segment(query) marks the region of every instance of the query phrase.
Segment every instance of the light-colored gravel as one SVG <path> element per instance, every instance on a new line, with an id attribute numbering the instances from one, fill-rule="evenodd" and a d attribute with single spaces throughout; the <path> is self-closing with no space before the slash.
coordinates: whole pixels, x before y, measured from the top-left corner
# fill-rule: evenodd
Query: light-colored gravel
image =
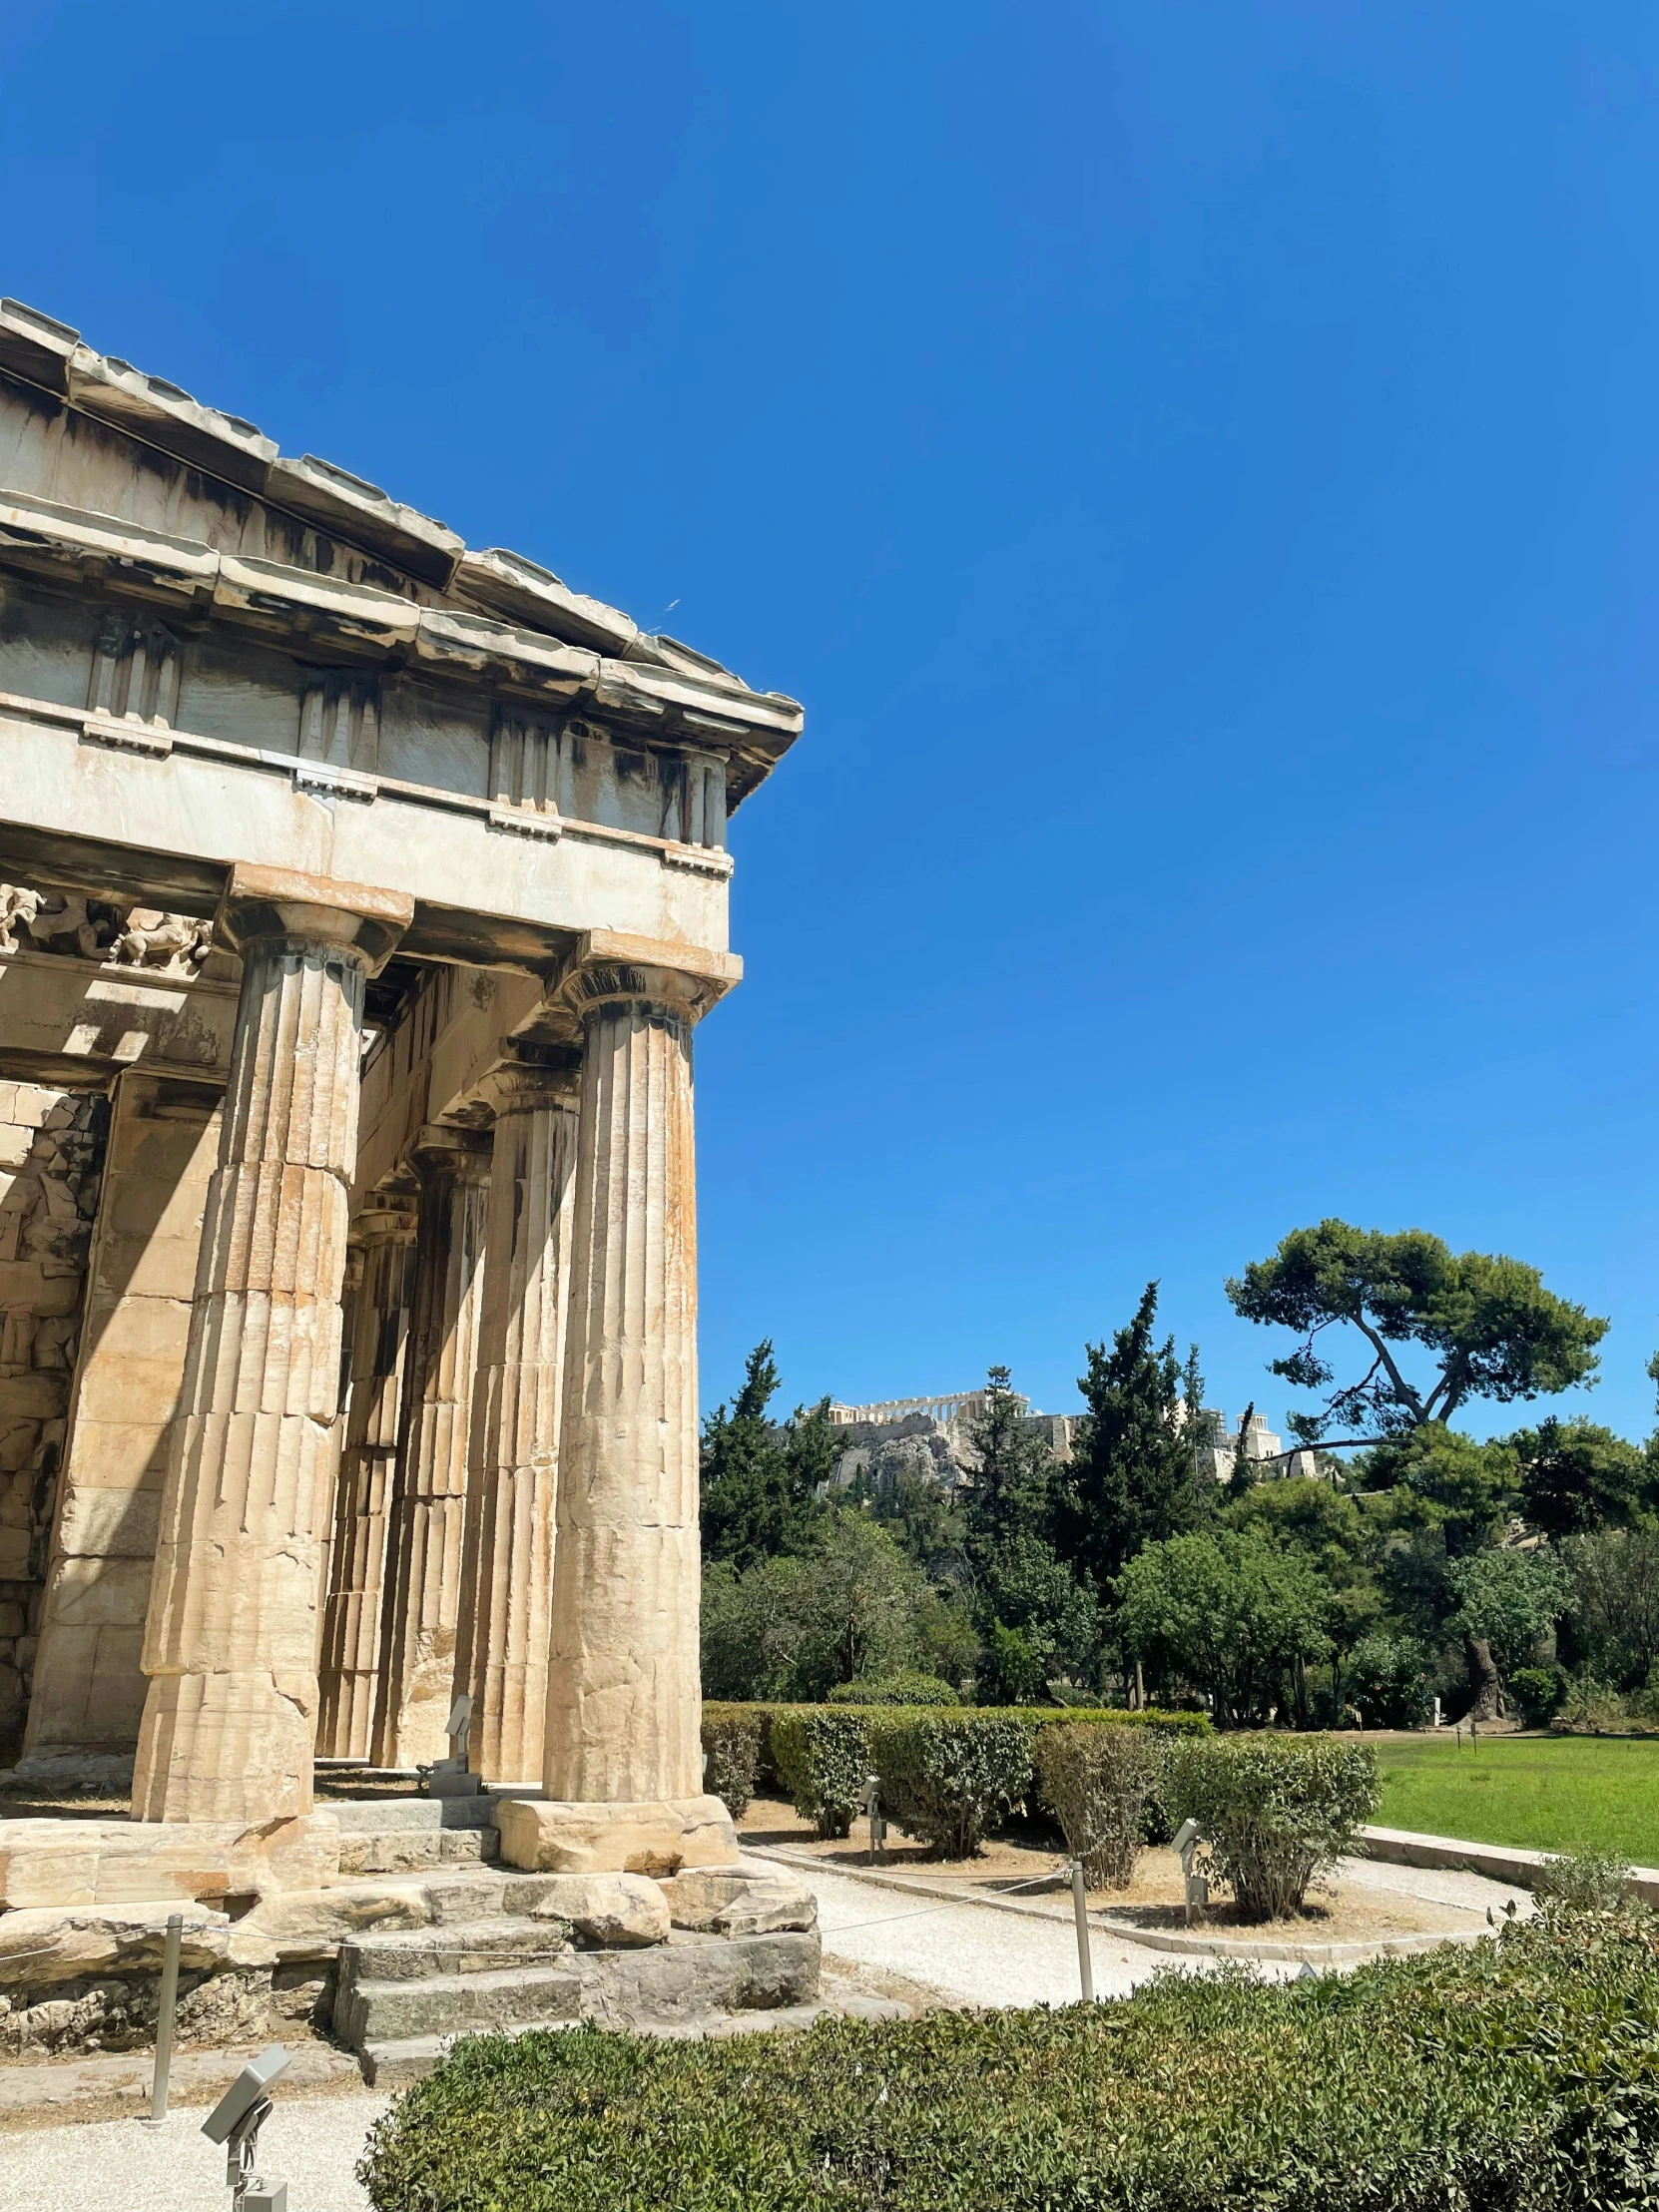
<path id="1" fill-rule="evenodd" d="M 1073 1925 L 1065 1921 L 1015 1915 L 977 1904 L 932 1904 L 841 1876 L 820 1874 L 796 1864 L 792 1870 L 818 1898 L 825 1954 L 906 1977 L 935 1990 L 950 2003 L 1005 2006 L 1073 2003 L 1080 1997 L 1079 1961 Z M 1169 1955 L 1116 1939 L 1096 1929 L 1090 1941 L 1096 1995 L 1124 1994 L 1156 1972 L 1176 1965 Z"/>
<path id="2" fill-rule="evenodd" d="M 1367 1859 L 1347 1859 L 1340 1862 L 1338 1872 L 1340 1880 L 1373 1891 L 1401 1895 L 1467 1910 L 1482 1917 L 1488 1908 L 1501 1919 L 1506 1903 L 1514 1903 L 1518 1917 L 1528 1915 L 1534 1910 L 1531 1892 L 1472 1873 L 1454 1870 L 1414 1868 Z"/>
<path id="3" fill-rule="evenodd" d="M 60 2126 L 0 2136 L 0 2206 L 27 2208 L 30 2212 L 227 2212 L 230 2200 L 225 2183 L 225 2152 L 201 2134 L 204 2108 L 174 2109 L 158 2128 L 139 2118 Z M 282 2098 L 278 2085 L 275 2111 L 260 2136 L 261 2168 L 266 2177 L 287 2180 L 290 2212 L 363 2212 L 368 2202 L 352 2173 L 371 2123 L 386 2108 L 387 2098 L 373 2094 Z"/>

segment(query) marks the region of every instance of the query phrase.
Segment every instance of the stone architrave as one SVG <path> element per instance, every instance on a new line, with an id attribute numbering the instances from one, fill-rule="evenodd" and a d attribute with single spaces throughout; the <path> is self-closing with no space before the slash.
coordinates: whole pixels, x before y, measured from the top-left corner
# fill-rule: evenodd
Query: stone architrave
<path id="1" fill-rule="evenodd" d="M 544 1764 L 545 1796 L 563 1803 L 686 1801 L 701 1791 L 695 1198 L 691 1030 L 722 987 L 705 972 L 616 957 L 581 962 L 560 989 L 583 1022 L 584 1053 L 554 1565 L 554 1592 Z"/>
<path id="2" fill-rule="evenodd" d="M 317 1703 L 317 1613 L 338 1400 L 340 1297 L 358 1122 L 360 1040 L 365 988 L 413 918 L 407 894 L 242 863 L 232 870 L 217 924 L 220 939 L 243 955 L 244 968 L 217 1167 L 208 1194 L 178 1416 L 173 1426 L 143 1657 L 149 1684 L 139 1738 L 132 1804 L 136 1820 L 266 1820 L 310 1809 Z"/>
<path id="3" fill-rule="evenodd" d="M 388 1505 L 394 1466 L 405 1346 L 413 1287 L 417 1217 L 413 1193 L 372 1193 L 352 1226 L 351 1243 L 360 1251 L 362 1275 L 356 1298 L 344 1442 L 335 1499 L 333 1545 L 322 1629 L 318 1750 L 324 1756 L 362 1760 L 370 1754 L 377 1677 Z"/>
<path id="4" fill-rule="evenodd" d="M 470 1446 L 461 1611 L 455 1685 L 472 1696 L 469 1761 L 474 1772 L 502 1782 L 538 1779 L 542 1768 L 560 1408 L 572 1222 L 580 1058 L 572 1050 L 523 1048 L 491 1073 L 485 1089 L 495 1109 L 486 1234 L 485 1282 Z"/>
<path id="5" fill-rule="evenodd" d="M 379 1766 L 404 1768 L 441 1759 L 449 1750 L 444 1728 L 453 1699 L 471 1405 L 475 1380 L 485 1253 L 485 1218 L 491 1154 L 489 1140 L 466 1130 L 435 1125 L 423 1130 L 411 1158 L 420 1186 L 414 1289 L 405 1360 L 396 1461 L 388 1525 L 372 1757 Z"/>

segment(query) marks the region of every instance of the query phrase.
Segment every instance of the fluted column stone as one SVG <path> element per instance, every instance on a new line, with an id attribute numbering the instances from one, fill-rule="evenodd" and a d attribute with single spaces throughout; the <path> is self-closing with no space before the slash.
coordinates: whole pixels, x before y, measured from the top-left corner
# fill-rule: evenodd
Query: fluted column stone
<path id="1" fill-rule="evenodd" d="M 453 1699 L 469 1434 L 484 1274 L 484 1227 L 490 1160 L 490 1141 L 471 1132 L 439 1126 L 425 1129 L 411 1159 L 420 1186 L 415 1272 L 388 1533 L 372 1757 L 380 1766 L 405 1767 L 441 1759 L 449 1751 L 444 1727 Z"/>
<path id="2" fill-rule="evenodd" d="M 322 1623 L 318 1751 L 322 1756 L 366 1760 L 371 1752 L 380 1632 L 388 1508 L 394 1467 L 404 1355 L 413 1286 L 417 1217 L 413 1192 L 386 1191 L 371 1194 L 350 1231 L 362 1276 L 356 1292 L 344 1440 L 335 1495 L 333 1537 Z"/>
<path id="3" fill-rule="evenodd" d="M 473 1771 L 494 1780 L 539 1779 L 542 1771 L 563 1354 L 568 1297 L 580 1060 L 576 1051 L 531 1048 L 501 1063 L 484 1086 L 495 1111 L 485 1243 L 485 1280 L 471 1438 L 456 1686 L 472 1696 L 469 1762 Z"/>
<path id="4" fill-rule="evenodd" d="M 686 1800 L 701 1791 L 695 1186 L 691 1028 L 709 995 L 698 979 L 661 966 L 611 962 L 580 969 L 565 989 L 583 1019 L 584 1051 L 554 1563 L 554 1590 L 544 1766 L 545 1796 L 565 1802 Z"/>
<path id="5" fill-rule="evenodd" d="M 317 1610 L 338 1408 L 341 1292 L 358 1121 L 360 1034 L 365 985 L 413 918 L 405 895 L 263 867 L 234 868 L 217 923 L 219 941 L 243 955 L 243 980 L 218 1157 L 205 1212 L 179 1411 L 173 1427 L 143 1657 L 148 1686 L 136 1762 L 133 1817 L 150 1820 L 244 1819 L 251 1823 L 309 1810 L 317 1708 Z"/>

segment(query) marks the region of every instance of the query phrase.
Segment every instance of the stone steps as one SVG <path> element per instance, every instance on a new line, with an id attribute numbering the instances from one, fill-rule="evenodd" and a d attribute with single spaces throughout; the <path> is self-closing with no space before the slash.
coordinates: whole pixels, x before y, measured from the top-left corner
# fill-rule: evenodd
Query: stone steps
<path id="1" fill-rule="evenodd" d="M 820 1946 L 816 1930 L 722 1936 L 675 1930 L 666 1941 L 617 1948 L 572 1941 L 570 1921 L 495 1910 L 486 1918 L 446 1920 L 439 1925 L 361 1936 L 340 1944 L 332 2025 L 341 2042 L 363 2054 L 427 2038 L 565 2024 L 578 2017 L 666 2032 L 702 2033 L 713 2018 L 747 2015 L 752 2025 L 811 2004 L 817 1996 Z M 530 1906 L 536 1889 L 552 1891 L 560 1878 L 487 1878 L 521 1894 L 507 1902 Z M 377 2061 L 364 2055 L 370 2080 Z"/>
<path id="2" fill-rule="evenodd" d="M 485 2030 L 575 2017 L 581 1988 L 564 1923 L 498 1915 L 490 1919 L 366 1936 L 341 1946 L 334 2009 L 334 2031 L 349 2045 L 435 2033 Z"/>
<path id="3" fill-rule="evenodd" d="M 496 1865 L 500 1856 L 500 1837 L 493 1824 L 494 1797 L 481 1794 L 442 1797 L 331 1802 L 340 1824 L 340 1872 L 344 1875 L 409 1872 L 455 1865 Z"/>

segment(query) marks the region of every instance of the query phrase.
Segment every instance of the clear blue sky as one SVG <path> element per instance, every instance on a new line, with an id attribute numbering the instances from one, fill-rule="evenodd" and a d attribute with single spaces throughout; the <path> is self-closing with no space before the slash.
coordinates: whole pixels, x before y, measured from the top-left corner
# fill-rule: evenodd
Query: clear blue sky
<path id="1" fill-rule="evenodd" d="M 790 1398 L 960 1388 L 1002 1360 L 1043 1406 L 1071 1406 L 1083 1342 L 1119 1325 L 1152 1275 L 1177 1336 L 1201 1341 L 1214 1401 L 1284 1413 L 1263 1335 L 1231 1318 L 1223 1278 L 1322 1213 L 1517 1254 L 1614 1324 L 1590 1411 L 1635 1435 L 1653 1425 L 1644 1362 L 1659 1339 L 1654 888 L 1659 551 L 1659 14 L 1638 0 L 1136 5 L 549 6 L 37 4 L 0 17 L 2 288 L 78 324 L 88 337 L 440 515 L 473 543 L 511 545 L 808 705 L 808 736 L 736 824 L 735 931 L 750 977 L 699 1037 L 704 1400 L 731 1389 L 748 1344 L 774 1336 Z"/>

